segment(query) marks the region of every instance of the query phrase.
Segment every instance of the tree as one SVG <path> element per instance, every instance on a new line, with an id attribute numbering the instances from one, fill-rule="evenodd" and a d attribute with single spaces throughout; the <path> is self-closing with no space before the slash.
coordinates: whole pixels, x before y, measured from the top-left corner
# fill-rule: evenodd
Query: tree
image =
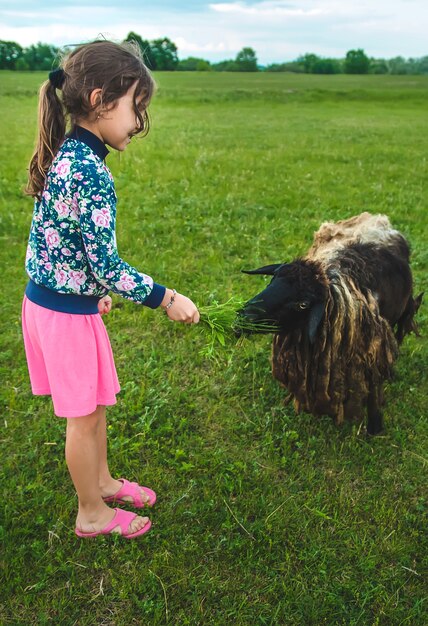
<path id="1" fill-rule="evenodd" d="M 39 42 L 24 49 L 23 58 L 30 70 L 37 71 L 37 70 L 48 71 L 52 69 L 58 57 L 59 49 L 52 45 Z"/>
<path id="2" fill-rule="evenodd" d="M 126 37 L 125 41 L 130 42 L 136 42 L 139 46 L 145 63 L 149 69 L 155 69 L 156 60 L 153 54 L 150 42 L 144 39 L 136 33 L 131 31 Z"/>
<path id="3" fill-rule="evenodd" d="M 341 73 L 342 70 L 340 61 L 336 59 L 322 58 L 318 58 L 313 65 L 312 72 L 316 74 L 336 74 Z"/>
<path id="4" fill-rule="evenodd" d="M 195 57 L 189 57 L 179 61 L 177 69 L 183 71 L 209 71 L 212 69 L 210 63 L 203 59 Z"/>
<path id="5" fill-rule="evenodd" d="M 14 69 L 18 71 L 28 71 L 31 69 L 30 68 L 28 64 L 25 60 L 25 59 L 21 57 L 16 60 L 15 67 Z"/>
<path id="6" fill-rule="evenodd" d="M 238 68 L 238 71 L 242 71 L 251 72 L 258 71 L 256 52 L 250 47 L 245 47 L 237 54 L 235 62 Z"/>
<path id="7" fill-rule="evenodd" d="M 299 57 L 297 60 L 298 63 L 303 66 L 305 73 L 313 73 L 314 68 L 315 64 L 321 59 L 315 54 L 311 53 L 307 53 L 304 55 Z"/>
<path id="8" fill-rule="evenodd" d="M 420 74 L 428 74 L 428 56 L 425 56 L 418 59 L 417 60 L 417 72 Z"/>
<path id="9" fill-rule="evenodd" d="M 210 62 L 206 60 L 202 59 L 201 58 L 198 62 L 196 69 L 198 71 L 211 71 L 212 69 Z"/>
<path id="10" fill-rule="evenodd" d="M 236 61 L 232 60 L 225 60 L 219 62 L 212 65 L 212 68 L 216 71 L 239 71 L 238 65 L 237 65 Z"/>
<path id="11" fill-rule="evenodd" d="M 351 50 L 347 52 L 344 64 L 345 73 L 352 74 L 367 74 L 369 70 L 370 64 L 370 59 L 366 55 L 363 49 L 359 49 L 355 50 Z"/>
<path id="12" fill-rule="evenodd" d="M 11 70 L 15 69 L 16 61 L 22 56 L 23 50 L 21 46 L 15 42 L 9 41 L 4 41 L 0 40 L 0 69 L 7 69 Z"/>
<path id="13" fill-rule="evenodd" d="M 296 61 L 291 62 L 287 62 L 279 64 L 276 63 L 266 66 L 265 71 L 270 72 L 285 72 L 302 73 L 304 72 L 304 68 L 302 64 Z"/>
<path id="14" fill-rule="evenodd" d="M 383 59 L 379 59 L 371 58 L 370 61 L 370 67 L 369 72 L 372 74 L 387 74 L 388 72 L 388 66 L 387 62 Z"/>
<path id="15" fill-rule="evenodd" d="M 403 57 L 399 56 L 389 60 L 388 63 L 389 72 L 392 74 L 399 74 L 403 75 L 408 73 L 408 65 L 406 61 Z"/>
<path id="16" fill-rule="evenodd" d="M 165 38 L 153 40 L 151 43 L 151 50 L 153 55 L 154 63 L 153 69 L 158 70 L 175 70 L 177 67 L 179 62 L 177 54 L 177 46 L 169 39 L 165 37 Z"/>

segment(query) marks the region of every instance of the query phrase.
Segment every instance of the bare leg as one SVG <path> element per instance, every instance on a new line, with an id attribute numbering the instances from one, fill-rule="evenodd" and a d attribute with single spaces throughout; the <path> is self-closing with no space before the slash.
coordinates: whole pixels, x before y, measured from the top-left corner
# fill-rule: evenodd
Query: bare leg
<path id="1" fill-rule="evenodd" d="M 111 475 L 108 464 L 107 455 L 107 436 L 106 413 L 106 408 L 103 406 L 99 406 L 99 420 L 97 433 L 99 462 L 99 486 L 102 497 L 110 496 L 118 492 L 122 485 L 120 481 L 114 479 Z M 145 492 L 141 490 L 141 497 L 143 502 L 147 502 L 150 498 Z M 125 497 L 124 500 L 132 501 L 132 497 Z"/>
<path id="2" fill-rule="evenodd" d="M 100 457 L 98 439 L 98 432 L 103 409 L 105 414 L 105 407 L 99 407 L 90 415 L 74 418 L 67 418 L 67 424 L 65 453 L 67 465 L 78 496 L 79 504 L 76 525 L 82 532 L 95 532 L 105 527 L 114 518 L 114 511 L 103 502 L 99 485 L 99 469 Z M 130 532 L 135 532 L 147 524 L 148 518 L 136 517 L 130 525 Z M 113 530 L 120 532 L 120 526 Z"/>
<path id="3" fill-rule="evenodd" d="M 121 483 L 112 477 L 109 469 L 107 457 L 107 435 L 106 414 L 106 410 L 105 406 L 99 406 L 99 420 L 97 432 L 97 440 L 99 459 L 99 486 L 102 497 L 103 496 L 111 495 L 120 489 Z"/>

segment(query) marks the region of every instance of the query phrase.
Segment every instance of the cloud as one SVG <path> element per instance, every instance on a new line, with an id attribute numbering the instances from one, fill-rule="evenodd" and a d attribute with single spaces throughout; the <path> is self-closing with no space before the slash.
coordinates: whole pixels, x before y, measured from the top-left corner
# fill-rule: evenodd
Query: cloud
<path id="1" fill-rule="evenodd" d="M 360 0 L 353 2 L 346 2 L 346 0 L 300 0 L 291 3 L 285 0 L 264 0 L 256 2 L 240 1 L 213 3 L 209 4 L 209 8 L 214 12 L 241 18 L 247 16 L 255 19 L 266 18 L 276 20 L 283 18 L 308 18 L 327 19 L 332 22 L 355 19 L 368 20 L 372 18 L 379 19 L 386 19 L 393 16 L 402 17 L 407 14 L 415 16 L 420 7 L 424 6 L 423 0 L 372 0 Z"/>
<path id="2" fill-rule="evenodd" d="M 247 15 L 259 17 L 276 17 L 280 16 L 291 17 L 310 17 L 322 14 L 322 9 L 315 8 L 306 10 L 294 7 L 285 2 L 277 1 L 267 1 L 251 5 L 240 2 L 224 3 L 210 4 L 209 6 L 212 10 L 220 13 L 224 13 L 240 15 Z"/>
<path id="3" fill-rule="evenodd" d="M 189 41 L 183 37 L 176 37 L 174 41 L 183 57 L 183 53 L 189 54 L 194 53 L 215 53 L 232 52 L 236 50 L 236 43 L 220 41 L 215 42 L 211 41 L 203 44 Z"/>

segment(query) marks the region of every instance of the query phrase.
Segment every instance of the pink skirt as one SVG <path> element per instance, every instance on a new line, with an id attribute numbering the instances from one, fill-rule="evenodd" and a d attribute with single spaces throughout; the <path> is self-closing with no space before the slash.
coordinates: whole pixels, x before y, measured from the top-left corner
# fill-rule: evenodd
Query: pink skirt
<path id="1" fill-rule="evenodd" d="M 105 326 L 99 314 L 83 315 L 58 312 L 37 305 L 24 296 L 22 311 L 22 323 L 25 348 L 33 395 L 52 395 L 55 414 L 60 417 L 76 417 L 89 415 L 95 411 L 98 405 L 115 405 L 116 395 L 120 390 L 111 347 Z"/>

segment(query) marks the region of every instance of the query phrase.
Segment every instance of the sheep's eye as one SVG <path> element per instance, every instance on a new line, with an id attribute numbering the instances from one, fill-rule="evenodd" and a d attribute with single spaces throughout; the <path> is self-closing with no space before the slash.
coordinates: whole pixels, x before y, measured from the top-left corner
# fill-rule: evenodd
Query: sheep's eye
<path id="1" fill-rule="evenodd" d="M 299 308 L 303 310 L 308 308 L 309 304 L 309 303 L 305 301 L 298 303 Z"/>

